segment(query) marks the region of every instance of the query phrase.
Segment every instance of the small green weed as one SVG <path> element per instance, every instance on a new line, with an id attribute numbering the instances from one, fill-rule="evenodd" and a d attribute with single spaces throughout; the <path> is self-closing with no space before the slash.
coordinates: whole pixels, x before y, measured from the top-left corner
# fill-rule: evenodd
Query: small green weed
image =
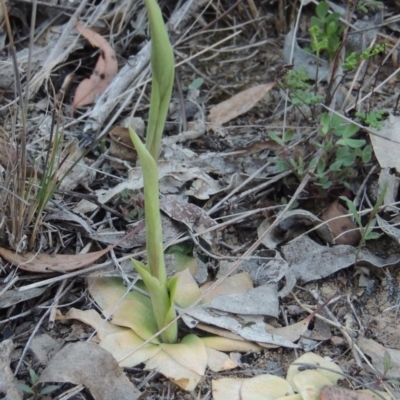
<path id="1" fill-rule="evenodd" d="M 144 197 L 142 193 L 138 191 L 125 189 L 121 193 L 121 202 L 124 204 L 120 206 L 121 212 L 124 216 L 125 220 L 130 223 L 138 221 L 144 217 Z"/>
<path id="2" fill-rule="evenodd" d="M 370 11 L 373 11 L 378 9 L 383 8 L 383 2 L 379 1 L 358 1 L 356 6 L 356 10 L 359 12 L 366 14 Z"/>
<path id="3" fill-rule="evenodd" d="M 311 37 L 311 51 L 316 54 L 319 59 L 324 50 L 328 55 L 330 60 L 334 59 L 341 44 L 341 35 L 343 32 L 343 25 L 339 23 L 340 17 L 340 13 L 329 13 L 329 6 L 325 1 L 321 1 L 316 8 L 316 16 L 311 17 L 311 26 L 309 30 Z"/>
<path id="4" fill-rule="evenodd" d="M 299 107 L 305 105 L 312 107 L 323 101 L 324 96 L 315 93 L 312 85 L 308 83 L 309 79 L 306 69 L 304 67 L 297 70 L 293 70 L 288 73 L 284 80 L 284 84 L 289 90 L 289 94 L 291 101 L 292 105 Z"/>
<path id="5" fill-rule="evenodd" d="M 291 132 L 282 138 L 271 132 L 269 134 L 270 138 L 283 147 L 272 160 L 279 171 L 292 170 L 300 181 L 308 170 L 313 169 L 314 184 L 321 189 L 328 189 L 335 185 L 341 185 L 349 188 L 349 180 L 357 175 L 355 167 L 366 164 L 371 160 L 372 154 L 372 147 L 366 144 L 365 140 L 353 138 L 359 131 L 359 127 L 354 124 L 346 122 L 343 118 L 337 115 L 330 115 L 325 113 L 320 116 L 320 126 L 315 139 L 308 142 L 307 148 L 302 148 L 298 146 L 292 151 L 286 146 L 293 134 Z M 305 154 L 315 154 L 318 149 L 322 149 L 322 155 L 319 159 L 315 158 L 309 161 L 305 158 Z"/>
<path id="6" fill-rule="evenodd" d="M 353 52 L 348 55 L 342 65 L 342 66 L 345 70 L 350 71 L 354 70 L 362 61 L 367 60 L 372 57 L 382 53 L 385 49 L 385 46 L 383 44 L 379 44 L 372 47 L 369 47 L 366 49 L 360 54 Z"/>
<path id="7" fill-rule="evenodd" d="M 356 117 L 358 118 L 366 125 L 376 129 L 381 129 L 384 125 L 385 124 L 383 120 L 384 116 L 388 113 L 387 112 L 382 110 L 379 110 L 375 111 L 371 111 L 367 113 L 365 112 L 358 112 L 356 113 Z"/>
<path id="8" fill-rule="evenodd" d="M 38 382 L 39 380 L 37 375 L 33 369 L 29 369 L 30 380 L 31 382 L 31 386 L 28 385 L 23 383 L 18 383 L 17 386 L 20 390 L 31 395 L 33 395 L 33 399 L 40 399 L 41 397 L 53 392 L 59 389 L 59 385 L 53 385 L 47 386 L 41 389 L 40 389 L 39 385 L 40 386 Z"/>

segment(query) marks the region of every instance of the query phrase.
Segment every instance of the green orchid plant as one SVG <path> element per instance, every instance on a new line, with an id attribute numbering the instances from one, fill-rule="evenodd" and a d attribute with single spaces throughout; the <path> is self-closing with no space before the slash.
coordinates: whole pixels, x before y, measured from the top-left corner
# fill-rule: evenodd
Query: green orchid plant
<path id="1" fill-rule="evenodd" d="M 132 367 L 144 362 L 146 370 L 156 370 L 186 390 L 193 390 L 204 376 L 207 368 L 216 372 L 238 367 L 237 363 L 221 351 L 258 351 L 262 347 L 230 333 L 225 337 L 217 336 L 220 332 L 214 332 L 214 336 L 200 337 L 191 333 L 183 337 L 178 335 L 175 304 L 183 309 L 190 306 L 201 296 L 201 290 L 193 277 L 193 265 L 198 262 L 190 257 L 175 257 L 174 271 L 179 271 L 168 280 L 165 266 L 162 229 L 159 202 L 158 173 L 158 161 L 162 135 L 171 97 L 174 75 L 174 63 L 173 52 L 162 17 L 161 11 L 156 0 L 145 0 L 150 26 L 151 42 L 152 91 L 151 96 L 149 118 L 145 145 L 134 131 L 130 128 L 130 136 L 139 157 L 143 172 L 145 206 L 147 265 L 137 260 L 132 261 L 142 280 L 135 284 L 135 290 L 128 289 L 121 278 L 92 277 L 87 279 L 89 292 L 99 307 L 105 319 L 94 309 L 84 311 L 72 308 L 66 315 L 59 315 L 58 319 L 77 319 L 90 325 L 95 329 L 100 346 L 112 353 L 121 366 Z M 213 293 L 209 293 L 202 303 L 209 301 L 222 292 L 229 293 L 230 284 L 236 294 L 239 280 L 248 284 L 250 278 L 246 273 L 233 276 L 234 285 L 227 278 Z"/>
<path id="2" fill-rule="evenodd" d="M 152 45 L 151 52 L 152 82 L 152 88 L 149 118 L 146 137 L 146 144 L 145 146 L 131 127 L 130 132 L 130 137 L 137 151 L 143 171 L 146 225 L 146 243 L 148 259 L 148 266 L 136 260 L 132 260 L 136 268 L 149 292 L 158 327 L 162 329 L 176 317 L 172 296 L 176 283 L 176 279 L 171 280 L 168 284 L 164 260 L 163 239 L 159 202 L 158 169 L 157 165 L 161 144 L 161 140 L 170 101 L 174 79 L 174 59 L 173 52 L 158 4 L 153 0 L 146 0 L 145 2 L 148 12 Z M 161 333 L 161 341 L 165 343 L 176 343 L 178 330 L 176 321 L 166 330 Z"/>

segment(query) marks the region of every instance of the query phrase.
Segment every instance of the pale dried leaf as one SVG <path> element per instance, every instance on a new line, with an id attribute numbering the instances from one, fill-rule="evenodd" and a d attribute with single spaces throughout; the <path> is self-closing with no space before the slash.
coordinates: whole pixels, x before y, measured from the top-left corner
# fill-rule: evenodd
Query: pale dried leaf
<path id="1" fill-rule="evenodd" d="M 139 399 L 140 393 L 126 376 L 121 367 L 118 366 L 117 362 L 109 352 L 103 349 L 96 344 L 88 342 L 78 342 L 66 346 L 56 354 L 40 376 L 39 382 L 69 382 L 76 385 L 83 384 L 91 393 L 95 400 L 124 399 Z"/>
<path id="2" fill-rule="evenodd" d="M 272 375 L 268 374 L 264 374 L 248 379 L 244 379 L 242 385 L 240 392 L 240 399 L 245 400 L 275 400 L 281 397 L 295 394 L 292 388 L 286 380 L 277 376 Z"/>
<path id="3" fill-rule="evenodd" d="M 34 288 L 21 292 L 14 290 L 10 290 L 3 293 L 0 297 L 0 308 L 6 308 L 19 303 L 41 296 L 45 291 L 48 288 L 46 287 L 42 288 Z"/>
<path id="4" fill-rule="evenodd" d="M 23 398 L 21 391 L 17 389 L 15 380 L 13 372 L 10 367 L 11 361 L 11 355 L 14 349 L 14 343 L 9 339 L 0 342 L 0 372 L 1 370 L 0 379 L 0 393 L 5 396 L 5 400 L 22 400 Z"/>
<path id="5" fill-rule="evenodd" d="M 278 335 L 272 335 L 265 331 L 264 316 L 253 316 L 241 315 L 237 316 L 233 315 L 227 315 L 227 313 L 212 309 L 208 309 L 198 306 L 186 311 L 187 314 L 193 318 L 205 324 L 212 325 L 229 331 L 240 336 L 244 340 L 255 342 L 261 345 L 265 344 L 282 346 L 292 348 L 297 348 L 298 346 L 285 338 Z"/>
<path id="6" fill-rule="evenodd" d="M 321 246 L 307 236 L 305 236 L 293 241 L 282 247 L 282 251 L 285 258 L 289 265 L 289 269 L 286 278 L 286 286 L 279 294 L 283 297 L 288 294 L 295 284 L 297 279 L 305 283 L 326 277 L 340 270 L 348 267 L 354 264 L 356 259 L 363 262 L 380 268 L 398 263 L 399 254 L 393 254 L 384 259 L 365 249 L 358 252 L 357 248 L 347 245 L 339 245 L 332 247 Z"/>
<path id="7" fill-rule="evenodd" d="M 373 367 L 377 370 L 379 374 L 384 375 L 384 361 L 383 359 L 386 351 L 389 354 L 391 362 L 391 368 L 386 372 L 385 377 L 390 378 L 399 379 L 400 375 L 400 350 L 396 349 L 391 349 L 384 346 L 371 339 L 367 339 L 364 337 L 360 337 L 357 342 L 358 345 L 363 352 L 371 359 Z"/>
<path id="8" fill-rule="evenodd" d="M 160 203 L 160 209 L 173 219 L 186 225 L 192 232 L 203 232 L 214 227 L 218 224 L 210 217 L 206 213 L 202 208 L 181 199 L 179 196 L 168 195 L 161 198 Z M 201 236 L 210 246 L 214 246 L 217 242 L 217 230 L 202 234 Z"/>
<path id="9" fill-rule="evenodd" d="M 321 392 L 322 387 L 326 385 L 330 385 L 331 383 L 327 378 L 318 371 L 314 370 L 305 370 L 295 375 L 293 381 L 293 388 L 301 395 L 303 400 L 318 400 Z"/>
<path id="10" fill-rule="evenodd" d="M 129 132 L 129 129 L 121 126 L 115 126 L 109 133 L 111 138 L 110 151 L 110 155 L 124 161 L 132 162 L 136 162 L 137 158 L 137 153 L 132 143 Z"/>
<path id="11" fill-rule="evenodd" d="M 80 269 L 93 263 L 101 257 L 111 250 L 111 246 L 103 250 L 95 252 L 84 254 L 71 255 L 59 254 L 54 255 L 41 253 L 34 253 L 30 252 L 23 254 L 19 254 L 7 249 L 0 247 L 0 256 L 7 261 L 20 269 L 31 272 L 41 273 L 68 272 Z"/>
<path id="12" fill-rule="evenodd" d="M 304 354 L 295 360 L 289 367 L 286 378 L 289 383 L 294 388 L 296 388 L 295 377 L 299 374 L 307 371 L 302 371 L 302 366 L 313 365 L 323 367 L 311 371 L 313 372 L 319 372 L 323 378 L 328 381 L 327 385 L 337 384 L 338 380 L 343 378 L 342 371 L 340 367 L 333 362 L 328 361 L 320 356 L 314 353 L 309 352 Z M 333 372 L 337 370 L 337 373 Z"/>
<path id="13" fill-rule="evenodd" d="M 383 127 L 379 130 L 368 128 L 372 133 L 369 135 L 374 151 L 376 157 L 381 168 L 395 168 L 400 173 L 400 116 L 397 116 L 390 114 Z"/>
<path id="14" fill-rule="evenodd" d="M 277 226 L 268 233 L 264 235 L 264 232 L 269 228 L 273 221 L 270 219 L 264 221 L 259 227 L 257 231 L 259 238 L 263 237 L 262 242 L 267 248 L 274 249 L 279 244 L 283 242 L 288 237 L 295 237 L 310 229 L 315 228 L 316 233 L 326 242 L 330 244 L 334 244 L 334 239 L 329 227 L 313 214 L 310 212 L 305 210 L 297 209 L 285 213 Z"/>
<path id="15" fill-rule="evenodd" d="M 247 273 L 238 273 L 227 278 L 209 292 L 202 300 L 202 304 L 207 304 L 214 298 L 218 296 L 233 294 L 238 294 L 244 292 L 253 288 L 253 283 L 249 274 Z M 203 294 L 209 287 L 216 282 L 209 281 L 204 284 L 200 289 Z"/>
<path id="16" fill-rule="evenodd" d="M 235 314 L 258 315 L 271 316 L 277 318 L 279 315 L 279 303 L 276 285 L 263 285 L 245 291 L 241 293 L 222 295 L 214 297 L 207 306 L 211 308 Z"/>
<path id="17" fill-rule="evenodd" d="M 220 103 L 212 108 L 207 119 L 216 126 L 221 125 L 232 120 L 238 116 L 243 114 L 248 111 L 253 107 L 275 86 L 275 82 L 269 83 L 253 87 L 245 90 L 235 95 L 229 99 Z"/>
<path id="18" fill-rule="evenodd" d="M 321 391 L 320 400 L 349 400 L 347 399 L 356 400 L 374 400 L 374 398 L 368 394 L 354 391 L 342 387 L 334 386 L 324 386 Z"/>
<path id="19" fill-rule="evenodd" d="M 326 222 L 330 229 L 335 239 L 335 244 L 339 245 L 343 244 L 350 245 L 357 245 L 361 239 L 361 234 L 358 227 L 352 220 L 349 216 L 343 217 L 345 215 L 349 214 L 348 210 L 340 204 L 338 200 L 336 200 L 328 206 L 328 207 L 324 212 L 321 217 L 322 220 Z"/>
<path id="20" fill-rule="evenodd" d="M 309 316 L 303 320 L 299 321 L 298 322 L 284 327 L 278 328 L 274 328 L 271 326 L 266 327 L 267 332 L 271 334 L 275 334 L 284 337 L 293 342 L 295 342 L 300 339 L 303 334 L 308 330 L 308 326 L 313 316 Z"/>
<path id="21" fill-rule="evenodd" d="M 196 335 L 188 335 L 178 344 L 160 344 L 159 346 L 162 350 L 146 362 L 145 370 L 151 370 L 155 369 L 182 388 L 189 391 L 194 390 L 204 375 L 207 365 L 207 354 L 204 343 Z"/>
<path id="22" fill-rule="evenodd" d="M 101 54 L 94 70 L 90 78 L 82 81 L 78 86 L 75 93 L 72 112 L 77 108 L 90 104 L 96 101 L 96 96 L 102 95 L 118 72 L 118 64 L 115 52 L 106 40 L 102 36 L 78 23 L 75 28 L 94 46 L 100 48 Z"/>
<path id="23" fill-rule="evenodd" d="M 229 370 L 238 367 L 238 364 L 234 361 L 226 354 L 220 351 L 210 348 L 206 346 L 206 350 L 208 359 L 208 363 L 207 364 L 209 369 L 214 372 L 219 372 Z"/>

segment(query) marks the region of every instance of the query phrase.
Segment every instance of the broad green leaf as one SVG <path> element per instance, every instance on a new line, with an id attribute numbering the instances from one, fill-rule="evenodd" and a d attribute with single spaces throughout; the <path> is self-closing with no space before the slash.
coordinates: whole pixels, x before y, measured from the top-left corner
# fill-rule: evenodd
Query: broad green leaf
<path id="1" fill-rule="evenodd" d="M 159 329 L 161 329 L 169 322 L 176 316 L 172 301 L 171 301 L 168 290 L 167 284 L 163 284 L 154 276 L 153 276 L 145 269 L 143 264 L 136 260 L 132 260 L 136 269 L 144 282 L 150 294 L 153 310 L 157 323 Z M 176 323 L 160 334 L 161 341 L 165 343 L 176 343 L 177 337 L 177 325 Z M 174 312 L 174 316 L 172 319 L 171 317 Z"/>
<path id="2" fill-rule="evenodd" d="M 353 124 L 346 124 L 343 131 L 342 137 L 347 139 L 350 138 L 356 134 L 360 129 L 357 125 Z"/>
<path id="3" fill-rule="evenodd" d="M 150 343 L 139 349 L 139 347 L 143 345 L 144 340 L 137 335 L 130 329 L 125 329 L 122 331 L 108 334 L 101 340 L 100 345 L 101 347 L 110 352 L 122 367 L 133 367 L 147 361 L 161 350 L 158 344 L 154 344 Z"/>
<path id="4" fill-rule="evenodd" d="M 153 311 L 151 299 L 135 291 L 127 292 L 127 287 L 123 285 L 123 280 L 119 278 L 90 278 L 88 281 L 89 292 L 93 298 L 102 310 L 104 316 L 109 317 L 111 314 L 111 321 L 117 325 L 131 328 L 135 333 L 145 340 L 152 336 L 158 331 L 158 326 Z"/>
<path id="5" fill-rule="evenodd" d="M 47 386 L 40 391 L 40 395 L 42 395 L 42 396 L 53 392 L 54 391 L 59 389 L 61 387 L 57 385 L 49 385 L 51 386 Z"/>
<path id="6" fill-rule="evenodd" d="M 316 8 L 316 15 L 322 20 L 327 16 L 329 8 L 328 4 L 324 1 L 321 1 Z"/>
<path id="7" fill-rule="evenodd" d="M 25 384 L 19 383 L 17 383 L 16 386 L 18 389 L 26 393 L 33 394 L 35 394 L 34 390 L 32 388 Z"/>
<path id="8" fill-rule="evenodd" d="M 196 335 L 187 335 L 180 343 L 174 344 L 168 344 L 164 343 L 160 345 L 161 351 L 149 360 L 146 364 L 145 369 L 150 370 L 154 369 L 161 373 L 182 388 L 189 391 L 194 390 L 197 385 L 204 376 L 207 364 L 207 353 L 203 342 Z"/>
<path id="9" fill-rule="evenodd" d="M 268 132 L 269 137 L 278 144 L 282 145 L 283 147 L 284 143 L 284 140 L 275 133 L 276 132 L 270 131 L 272 132 Z"/>
<path id="10" fill-rule="evenodd" d="M 339 198 L 345 201 L 348 208 L 352 214 L 355 220 L 356 220 L 359 227 L 362 227 L 361 218 L 353 202 L 349 199 L 343 196 L 339 196 L 341 197 Z"/>
<path id="11" fill-rule="evenodd" d="M 348 146 L 352 148 L 359 148 L 365 145 L 366 141 L 362 139 L 341 139 L 337 141 L 338 146 L 339 145 Z"/>
<path id="12" fill-rule="evenodd" d="M 373 150 L 371 145 L 367 145 L 363 148 L 362 153 L 362 160 L 364 164 L 368 163 L 371 160 L 372 156 Z"/>
<path id="13" fill-rule="evenodd" d="M 337 160 L 333 163 L 330 165 L 329 169 L 332 171 L 339 171 L 341 168 L 343 164 L 342 160 L 340 159 L 338 160 Z"/>
<path id="14" fill-rule="evenodd" d="M 185 308 L 189 306 L 200 296 L 201 292 L 195 280 L 190 272 L 188 268 L 184 270 L 175 274 L 174 281 L 171 279 L 169 285 L 170 289 L 171 297 L 180 307 Z M 171 289 L 171 284 L 174 283 L 174 290 Z"/>

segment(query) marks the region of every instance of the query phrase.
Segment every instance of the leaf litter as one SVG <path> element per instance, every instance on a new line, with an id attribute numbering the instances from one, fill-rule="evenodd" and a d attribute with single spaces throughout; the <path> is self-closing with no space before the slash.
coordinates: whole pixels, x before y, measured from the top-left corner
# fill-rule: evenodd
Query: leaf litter
<path id="1" fill-rule="evenodd" d="M 383 169 L 371 177 L 382 191 L 388 181 L 392 185 L 376 218 L 382 236 L 378 245 L 358 248 L 360 228 L 337 199 L 344 194 L 334 188 L 320 204 L 314 187 L 307 186 L 296 210 L 282 212 L 295 189 L 293 181 L 275 178 L 278 171 L 271 162 L 271 156 L 292 151 L 270 140 L 266 131 L 282 129 L 282 112 L 286 113 L 286 123 L 303 138 L 310 133 L 299 114 L 280 103 L 282 95 L 259 52 L 265 46 L 268 65 L 277 66 L 288 59 L 289 45 L 295 44 L 294 67 L 306 66 L 310 79 L 324 81 L 330 70 L 329 62 L 321 59 L 317 69 L 298 37 L 306 33 L 291 28 L 283 43 L 271 26 L 256 23 L 261 29 L 254 32 L 256 38 L 274 38 L 275 44 L 254 44 L 256 51 L 231 48 L 227 53 L 205 50 L 215 61 L 200 58 L 196 67 L 184 58 L 178 60 L 186 87 L 202 68 L 209 74 L 200 86 L 201 95 L 193 98 L 183 90 L 182 97 L 184 108 L 193 103 L 200 113 L 183 125 L 184 113 L 178 114 L 179 124 L 171 120 L 164 142 L 160 166 L 160 185 L 163 195 L 163 217 L 166 222 L 164 242 L 168 248 L 181 234 L 194 246 L 187 252 L 174 251 L 171 272 L 182 281 L 176 300 L 184 309 L 204 292 L 206 296 L 182 317 L 189 330 L 195 328 L 211 334 L 198 340 L 191 334 L 187 338 L 199 351 L 189 360 L 171 345 L 156 346 L 154 342 L 132 353 L 144 339 L 135 333 L 137 328 L 146 339 L 155 328 L 146 331 L 136 323 L 126 327 L 126 313 L 113 309 L 123 297 L 121 293 L 113 297 L 113 304 L 103 308 L 102 301 L 88 283 L 92 297 L 100 307 L 106 320 L 95 311 L 72 308 L 63 316 L 59 312 L 57 323 L 79 320 L 96 329 L 98 345 L 82 342 L 60 350 L 51 360 L 39 379 L 57 382 L 64 371 L 68 371 L 60 381 L 84 385 L 95 398 L 106 398 L 113 387 L 110 382 L 102 382 L 94 367 L 103 363 L 87 356 L 87 374 L 77 376 L 74 358 L 88 347 L 95 353 L 107 348 L 124 367 L 145 363 L 145 369 L 130 375 L 138 387 L 148 371 L 161 365 L 160 372 L 186 390 L 198 388 L 197 383 L 205 378 L 214 398 L 266 398 L 265 388 L 270 382 L 284 381 L 281 398 L 290 399 L 307 398 L 305 393 L 313 391 L 322 398 L 335 400 L 351 395 L 360 400 L 365 398 L 350 387 L 346 393 L 318 371 L 316 384 L 313 370 L 305 370 L 302 379 L 290 380 L 262 374 L 252 378 L 242 377 L 239 370 L 231 371 L 231 377 L 220 379 L 219 372 L 239 367 L 234 357 L 222 352 L 238 351 L 254 353 L 253 366 L 265 368 L 268 358 L 279 359 L 286 371 L 293 362 L 292 347 L 304 351 L 303 339 L 317 332 L 315 317 L 301 311 L 291 314 L 294 293 L 302 287 L 301 302 L 316 306 L 306 293 L 321 282 L 332 282 L 342 296 L 334 313 L 351 313 L 359 322 L 351 330 L 341 320 L 334 322 L 344 329 L 361 334 L 366 326 L 374 330 L 362 308 L 371 309 L 369 286 L 354 286 L 351 305 L 342 300 L 349 294 L 345 289 L 362 281 L 351 266 L 369 275 L 368 282 L 377 282 L 387 311 L 377 316 L 388 329 L 395 324 L 397 264 L 399 257 L 397 225 L 396 157 L 395 116 L 391 114 L 380 131 L 367 128 L 376 158 Z M 35 44 L 29 67 L 33 73 L 30 91 L 40 97 L 42 84 L 71 71 L 63 61 L 71 57 L 75 69 L 86 61 L 79 52 L 82 46 L 75 33 L 75 26 L 101 53 L 91 77 L 70 93 L 63 94 L 66 104 L 56 106 L 65 116 L 71 104 L 73 110 L 94 103 L 84 116 L 79 116 L 71 123 L 63 123 L 65 136 L 73 139 L 59 156 L 64 162 L 58 176 L 68 175 L 60 184 L 70 195 L 56 195 L 43 225 L 38 246 L 30 253 L 11 252 L 7 245 L 7 233 L 1 235 L 1 254 L 8 272 L 39 282 L 37 275 L 27 276 L 20 271 L 62 273 L 90 266 L 111 251 L 111 247 L 76 256 L 76 249 L 87 243 L 110 244 L 120 259 L 132 257 L 132 249 L 143 250 L 145 231 L 124 241 L 124 247 L 119 241 L 129 229 L 128 222 L 111 216 L 102 205 L 139 215 L 137 195 L 142 189 L 141 171 L 121 131 L 112 131 L 113 149 L 104 138 L 111 128 L 124 126 L 120 119 L 132 111 L 131 99 L 137 101 L 134 114 L 146 121 L 146 85 L 149 48 L 143 39 L 145 28 L 140 4 L 127 4 L 124 12 L 109 8 L 100 22 L 101 31 L 113 40 L 115 52 L 104 37 L 94 32 L 99 14 L 77 26 L 77 19 L 88 4 L 82 1 L 73 18 L 45 28 L 42 44 Z M 53 288 L 17 292 L 20 282 L 2 279 L 0 300 L 5 310 L 42 302 L 44 293 L 53 292 Z M 383 355 L 387 350 L 392 360 L 390 368 L 395 377 L 397 355 L 390 350 L 400 348 L 398 338 L 391 342 L 383 335 L 384 329 L 375 329 L 377 350 L 373 354 L 374 344 L 365 345 L 362 337 L 354 341 L 370 359 L 373 367 L 382 375 Z M 196 8 L 203 9 L 200 3 L 195 6 L 188 3 L 171 14 L 171 24 L 183 27 L 195 22 Z M 132 33 L 140 43 L 136 55 L 126 52 L 122 32 L 129 26 L 131 15 L 137 16 Z M 368 171 L 359 169 L 359 177 L 349 186 L 359 201 L 373 185 L 361 181 Z M 120 388 L 139 394 L 110 356 L 106 365 L 122 379 Z M 81 130 L 98 137 L 100 145 L 91 153 L 87 153 L 80 136 Z M 327 335 L 319 339 L 316 353 L 322 348 L 341 364 L 340 351 L 334 351 Z M 29 164 L 35 170 L 45 156 L 33 138 L 29 150 L 33 152 Z M 4 87 L 12 85 L 11 59 L 6 59 L 0 71 Z M 32 132 L 44 121 L 46 109 L 38 105 L 29 127 Z M 2 168 L 7 171 L 11 142 L 2 140 L 0 152 Z M 366 388 L 373 379 L 368 374 L 372 367 L 354 357 L 359 368 L 363 368 L 363 383 Z M 17 57 L 21 71 L 27 72 L 27 48 L 18 50 Z M 258 237 L 261 247 L 252 256 L 241 256 Z M 130 273 L 121 268 L 110 272 L 129 283 Z M 79 191 L 88 191 L 97 201 L 79 200 Z M 249 61 L 234 62 L 237 52 L 246 52 Z M 77 292 L 73 290 L 68 301 L 80 301 L 81 282 Z M 207 49 L 213 37 L 205 35 L 200 41 Z M 388 88 L 374 99 L 375 103 L 391 94 Z M 188 50 L 178 41 L 179 58 Z M 45 129 L 41 130 L 43 144 L 50 139 Z M 205 293 L 219 278 L 221 282 L 214 290 Z M 273 8 L 274 18 L 283 18 L 278 9 Z M 212 370 L 211 378 L 205 375 L 206 365 Z M 215 130 L 206 127 L 204 114 Z M 118 73 L 117 53 L 123 65 Z M 188 303 L 184 303 L 188 290 L 192 297 Z M 155 382 L 150 382 L 150 390 L 157 391 Z M 350 240 L 347 232 L 359 232 Z M 11 121 L 5 120 L 4 127 L 9 130 Z M 134 200 L 124 203 L 126 193 Z M 352 371 L 343 360 L 343 370 Z M 201 267 L 201 279 L 194 266 Z M 178 259 L 184 270 L 177 271 Z M 177 124 L 189 127 L 186 133 Z M 120 261 L 111 253 L 116 266 Z M 273 350 L 279 346 L 283 356 Z M 378 32 L 373 21 L 373 36 Z M 61 86 L 53 81 L 56 92 Z M 178 397 L 184 395 L 172 387 Z M 232 277 L 224 278 L 234 268 Z M 268 163 L 262 173 L 257 170 Z M 58 213 L 53 207 L 65 208 Z M 217 211 L 209 212 L 218 203 Z"/>

